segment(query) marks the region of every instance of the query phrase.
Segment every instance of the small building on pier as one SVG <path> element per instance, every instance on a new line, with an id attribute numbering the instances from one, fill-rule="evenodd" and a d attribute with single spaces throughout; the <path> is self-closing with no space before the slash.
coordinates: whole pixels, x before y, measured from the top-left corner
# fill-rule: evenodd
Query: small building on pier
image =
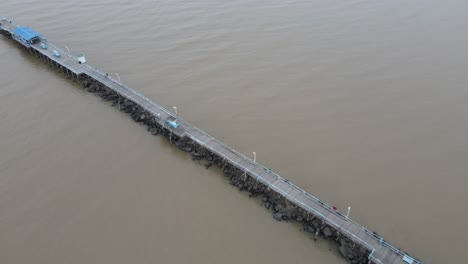
<path id="1" fill-rule="evenodd" d="M 29 28 L 25 27 L 18 27 L 13 30 L 13 37 L 19 41 L 23 44 L 27 46 L 29 46 L 36 43 L 40 41 L 40 39 L 41 35 L 35 31 Z"/>

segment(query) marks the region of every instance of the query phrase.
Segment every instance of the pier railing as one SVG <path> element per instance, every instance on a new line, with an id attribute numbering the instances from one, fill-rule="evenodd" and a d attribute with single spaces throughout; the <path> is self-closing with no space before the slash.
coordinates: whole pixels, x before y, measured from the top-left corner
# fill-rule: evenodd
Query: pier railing
<path id="1" fill-rule="evenodd" d="M 341 226 L 331 219 L 319 212 L 315 209 L 305 204 L 286 193 L 287 194 L 282 193 L 280 189 L 278 189 L 265 180 L 261 176 L 221 153 L 221 156 L 237 167 L 244 170 L 252 176 L 255 176 L 258 181 L 262 182 L 282 195 L 288 198 L 292 202 L 299 205 L 308 211 L 318 216 L 329 223 L 342 232 L 353 238 L 371 251 L 369 259 L 377 263 L 383 263 L 372 255 L 375 249 L 375 248 L 354 234 L 343 228 Z M 329 210 L 333 211 L 332 207 L 321 200 L 303 190 L 288 180 L 273 172 L 268 168 L 255 162 L 249 158 L 231 148 L 218 140 L 214 139 L 220 144 L 221 144 L 237 155 L 248 160 L 252 163 L 263 168 L 266 171 L 277 177 L 278 180 L 281 180 L 293 188 L 299 191 L 325 208 Z M 337 212 L 336 215 L 344 220 L 352 223 L 360 227 L 365 232 L 369 234 L 382 245 L 390 249 L 402 257 L 407 256 L 407 254 L 388 243 L 374 232 L 366 228 L 348 217 L 343 216 L 342 214 Z M 216 151 L 209 146 L 197 140 L 196 137 L 191 137 L 199 144 L 210 149 L 212 151 L 216 153 Z M 416 260 L 412 263 L 419 264 L 420 262 Z M 205 134 L 205 131 L 197 130 Z"/>
<path id="2" fill-rule="evenodd" d="M 256 162 L 210 135 L 188 122 L 178 116 L 177 115 L 178 122 L 194 129 L 210 138 L 229 150 L 229 151 L 242 158 L 261 168 L 293 188 L 299 191 L 328 210 L 334 211 L 330 205 L 310 194 L 288 180 L 278 174 L 273 172 L 268 168 L 263 165 Z M 332 224 L 343 233 L 347 233 L 348 236 L 352 237 L 366 247 L 371 251 L 369 258 L 378 263 L 382 263 L 379 259 L 373 258 L 372 253 L 374 252 L 375 248 L 352 233 L 342 227 L 334 221 L 319 212 L 315 209 L 302 203 L 302 202 L 287 194 L 282 194 L 285 196 L 292 202 L 299 204 L 304 208 L 330 223 Z M 335 215 L 360 227 L 365 232 L 369 234 L 377 241 L 384 246 L 390 249 L 402 257 L 406 256 L 407 254 L 399 249 L 388 243 L 380 236 L 348 217 L 342 216 L 344 215 L 336 211 Z M 173 113 L 142 94 L 110 76 L 105 77 L 111 80 L 120 86 L 123 87 L 147 102 L 152 105 L 171 116 L 175 117 Z M 259 175 L 221 153 L 219 153 L 224 159 L 229 160 L 230 163 L 254 176 L 259 180 L 279 193 L 282 191 L 271 185 Z M 85 63 L 86 67 L 94 71 L 103 77 L 107 75 L 100 70 Z M 217 154 L 218 152 L 202 142 L 196 142 L 201 145 L 208 148 Z M 70 56 L 69 54 L 60 49 L 61 52 Z M 195 137 L 190 137 L 196 141 L 198 141 Z M 418 264 L 419 260 L 413 263 Z M 53 48 L 57 48 L 55 44 Z"/>
<path id="3" fill-rule="evenodd" d="M 326 209 L 335 213 L 334 215 L 357 226 L 362 230 L 367 233 L 381 245 L 391 250 L 402 257 L 409 257 L 406 253 L 390 244 L 377 234 L 339 212 L 335 212 L 331 206 L 314 196 L 308 193 L 288 180 L 273 172 L 268 168 L 254 161 L 210 135 L 186 121 L 177 116 L 177 120 L 182 124 L 195 130 L 205 135 L 237 156 L 261 168 L 265 171 L 297 190 Z M 343 228 L 334 221 L 316 210 L 286 193 L 282 193 L 280 189 L 272 185 L 261 176 L 223 154 L 218 152 L 210 146 L 200 141 L 194 136 L 187 132 L 190 137 L 199 144 L 218 154 L 235 166 L 245 171 L 258 180 L 276 191 L 293 202 L 316 215 L 331 224 L 341 232 L 345 233 L 366 247 L 371 251 L 369 259 L 377 263 L 383 263 L 373 256 L 375 248 L 352 233 Z M 86 63 L 82 65 L 94 72 L 96 76 L 104 77 L 112 81 L 118 85 L 130 91 L 151 105 L 170 116 L 175 117 L 175 114 L 151 100 L 139 92 L 129 87 L 98 69 Z M 47 45 L 57 50 L 63 55 L 75 60 L 78 58 L 65 51 L 53 43 L 47 41 Z M 414 260 L 414 264 L 420 264 L 420 261 Z"/>
<path id="4" fill-rule="evenodd" d="M 402 257 L 409 255 L 385 241 L 384 238 L 348 217 L 339 212 L 335 212 L 332 207 L 323 201 L 312 195 L 283 177 L 263 165 L 256 162 L 250 158 L 239 152 L 198 128 L 186 122 L 185 123 L 189 125 L 226 148 L 231 152 L 255 165 L 260 167 L 265 171 L 277 177 L 277 179 L 282 181 L 305 195 L 325 208 L 335 213 L 335 215 L 361 228 L 360 229 L 369 234 L 378 242 Z M 304 204 L 295 198 L 285 194 L 292 203 L 300 204 L 305 207 L 310 211 L 333 224 L 344 233 L 348 233 L 352 237 L 359 241 L 371 251 L 369 258 L 379 263 L 383 263 L 381 261 L 373 257 L 372 253 L 376 249 L 369 244 L 340 226 L 333 221 L 316 210 Z M 261 176 L 229 158 L 221 153 L 222 157 L 226 159 L 239 168 L 249 172 L 250 175 L 255 176 L 259 180 L 274 189 L 277 188 L 267 182 L 268 181 L 263 180 Z M 209 145 L 205 145 L 202 141 L 197 143 L 214 151 Z M 413 264 L 419 264 L 419 260 L 414 260 Z M 197 141 L 195 137 L 191 137 L 194 139 Z"/>

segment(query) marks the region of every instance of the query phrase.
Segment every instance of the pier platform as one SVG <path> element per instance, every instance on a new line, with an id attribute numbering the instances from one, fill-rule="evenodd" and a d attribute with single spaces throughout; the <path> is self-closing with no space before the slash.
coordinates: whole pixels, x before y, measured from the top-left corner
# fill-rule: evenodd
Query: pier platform
<path id="1" fill-rule="evenodd" d="M 340 233 L 369 251 L 368 259 L 370 263 L 389 264 L 417 264 L 421 262 L 387 242 L 377 234 L 335 210 L 329 205 L 298 187 L 288 180 L 273 172 L 264 166 L 256 162 L 186 121 L 177 116 L 172 112 L 140 93 L 85 62 L 80 61 L 78 57 L 66 51 L 42 37 L 29 43 L 15 37 L 14 32 L 19 26 L 10 20 L 4 18 L 0 22 L 3 35 L 14 39 L 28 51 L 42 59 L 48 64 L 52 64 L 66 75 L 76 80 L 85 75 L 103 84 L 109 89 L 113 90 L 123 98 L 133 102 L 152 115 L 162 127 L 169 129 L 179 138 L 188 138 L 225 160 L 238 169 L 246 172 L 249 176 L 254 178 L 292 203 L 320 219 L 328 225 L 334 228 Z M 175 128 L 169 127 L 166 120 L 177 120 L 179 125 Z"/>

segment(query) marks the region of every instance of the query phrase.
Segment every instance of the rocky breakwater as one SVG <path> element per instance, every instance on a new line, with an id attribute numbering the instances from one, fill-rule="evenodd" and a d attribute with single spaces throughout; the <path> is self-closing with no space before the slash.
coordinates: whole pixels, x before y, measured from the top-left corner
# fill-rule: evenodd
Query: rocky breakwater
<path id="1" fill-rule="evenodd" d="M 181 150 L 190 154 L 193 160 L 204 161 L 204 165 L 207 169 L 213 166 L 217 166 L 223 173 L 231 185 L 235 187 L 240 191 L 249 193 L 249 197 L 255 197 L 266 209 L 271 210 L 273 218 L 278 221 L 289 222 L 295 222 L 302 226 L 302 230 L 316 240 L 320 238 L 330 241 L 330 249 L 335 248 L 339 251 L 342 256 L 351 263 L 368 263 L 369 250 L 356 243 L 322 220 L 320 218 L 301 208 L 274 191 L 251 175 L 231 164 L 221 157 L 213 153 L 187 137 L 181 138 L 171 132 L 168 128 L 161 125 L 161 120 L 149 113 L 136 103 L 122 96 L 98 81 L 86 75 L 83 74 L 73 79 L 79 83 L 89 92 L 95 94 L 104 100 L 110 102 L 112 106 L 117 108 L 122 112 L 127 113 L 136 122 L 146 126 L 148 131 L 153 135 L 162 135 L 168 139 L 173 145 Z M 52 64 L 51 67 L 60 67 L 60 66 Z"/>
<path id="2" fill-rule="evenodd" d="M 345 258 L 351 263 L 368 263 L 369 250 L 354 242 L 319 218 L 296 205 L 271 189 L 244 171 L 212 152 L 187 137 L 180 138 L 171 133 L 170 129 L 161 126 L 157 119 L 135 103 L 122 97 L 114 91 L 88 77 L 84 78 L 80 78 L 80 81 L 87 90 L 98 95 L 105 100 L 112 102 L 112 105 L 129 114 L 132 119 L 136 122 L 147 126 L 147 130 L 153 135 L 161 134 L 170 140 L 172 144 L 181 150 L 190 154 L 193 160 L 205 161 L 204 165 L 207 169 L 214 166 L 219 168 L 232 186 L 236 187 L 240 191 L 248 192 L 249 197 L 256 197 L 264 208 L 271 210 L 273 219 L 279 221 L 300 223 L 304 232 L 308 234 L 315 240 L 319 238 L 328 240 L 341 254 Z"/>
<path id="3" fill-rule="evenodd" d="M 175 146 L 191 155 L 193 160 L 203 160 L 208 161 L 204 164 L 207 169 L 214 165 L 221 169 L 224 175 L 232 186 L 236 187 L 240 191 L 247 192 L 250 197 L 256 197 L 260 201 L 261 205 L 272 212 L 272 217 L 278 221 L 299 223 L 302 227 L 303 231 L 308 234 L 315 240 L 319 238 L 328 240 L 330 244 L 330 249 L 335 248 L 339 251 L 341 255 L 351 263 L 370 263 L 368 258 L 370 251 L 364 247 L 352 241 L 333 227 L 329 225 L 318 217 L 303 209 L 271 189 L 266 185 L 257 180 L 257 178 L 240 169 L 188 138 L 182 138 L 171 141 Z"/>

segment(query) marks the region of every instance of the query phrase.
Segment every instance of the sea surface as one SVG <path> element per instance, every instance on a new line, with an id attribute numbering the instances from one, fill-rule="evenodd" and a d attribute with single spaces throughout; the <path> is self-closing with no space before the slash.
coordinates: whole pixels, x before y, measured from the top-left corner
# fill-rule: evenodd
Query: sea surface
<path id="1" fill-rule="evenodd" d="M 124 83 L 171 109 L 177 105 L 180 116 L 250 157 L 256 151 L 258 161 L 345 213 L 351 205 L 350 217 L 382 235 L 390 242 L 426 263 L 467 263 L 468 211 L 468 1 L 464 0 L 191 0 L 130 1 L 90 0 L 73 1 L 43 0 L 12 0 L 0 2 L 0 15 L 32 28 L 73 53 L 85 53 L 89 63 L 114 76 L 118 73 Z M 163 263 L 267 263 L 345 263 L 336 250 L 300 231 L 299 226 L 275 221 L 259 203 L 231 187 L 216 169 L 206 169 L 160 137 L 155 137 L 122 113 L 59 74 L 2 37 L 0 50 L 0 264 Z"/>

